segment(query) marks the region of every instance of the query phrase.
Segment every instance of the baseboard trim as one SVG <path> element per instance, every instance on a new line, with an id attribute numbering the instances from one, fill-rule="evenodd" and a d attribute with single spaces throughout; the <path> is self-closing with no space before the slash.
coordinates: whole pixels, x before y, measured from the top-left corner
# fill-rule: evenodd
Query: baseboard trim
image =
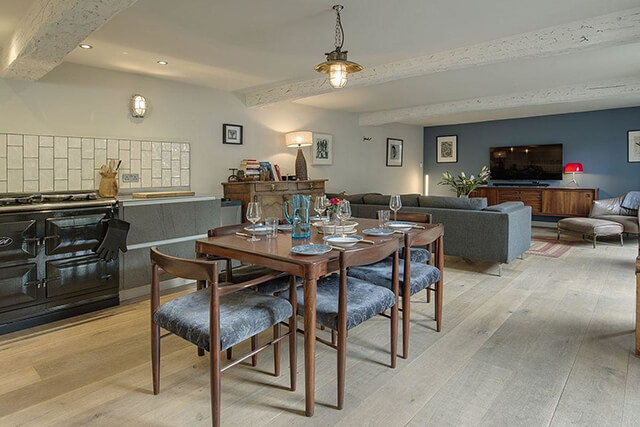
<path id="1" fill-rule="evenodd" d="M 131 289 L 121 290 L 119 293 L 120 301 L 123 301 L 151 294 L 151 284 L 142 286 Z M 196 283 L 192 280 L 179 278 L 174 278 L 164 281 L 160 282 L 160 289 L 161 291 Z"/>

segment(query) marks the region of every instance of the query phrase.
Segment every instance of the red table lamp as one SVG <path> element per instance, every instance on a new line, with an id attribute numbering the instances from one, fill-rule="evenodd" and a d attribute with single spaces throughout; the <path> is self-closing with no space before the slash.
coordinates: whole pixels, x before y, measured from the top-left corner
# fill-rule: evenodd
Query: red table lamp
<path id="1" fill-rule="evenodd" d="M 571 173 L 573 174 L 573 178 L 571 182 L 568 184 L 575 183 L 577 187 L 578 183 L 575 177 L 576 172 L 577 173 L 582 173 L 584 172 L 583 165 L 580 163 L 567 163 L 564 168 L 564 173 Z"/>

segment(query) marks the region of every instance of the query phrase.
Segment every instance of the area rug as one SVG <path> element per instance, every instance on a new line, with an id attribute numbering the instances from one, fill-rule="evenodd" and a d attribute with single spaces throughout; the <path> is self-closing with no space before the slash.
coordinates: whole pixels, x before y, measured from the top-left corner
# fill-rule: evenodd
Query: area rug
<path id="1" fill-rule="evenodd" d="M 553 239 L 548 239 L 532 238 L 530 249 L 526 251 L 526 254 L 556 258 L 563 256 L 566 253 L 572 248 L 571 244 Z"/>

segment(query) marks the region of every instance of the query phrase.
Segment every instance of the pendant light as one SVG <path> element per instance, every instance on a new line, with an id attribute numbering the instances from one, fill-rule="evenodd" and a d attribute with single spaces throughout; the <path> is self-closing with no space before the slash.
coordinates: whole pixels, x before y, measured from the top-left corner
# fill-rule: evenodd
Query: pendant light
<path id="1" fill-rule="evenodd" d="M 316 66 L 315 70 L 322 73 L 329 74 L 329 84 L 334 88 L 343 88 L 347 83 L 348 74 L 361 71 L 363 67 L 356 63 L 347 60 L 347 51 L 342 51 L 344 40 L 344 32 L 341 21 L 340 12 L 344 7 L 341 5 L 334 5 L 333 8 L 336 12 L 335 44 L 335 48 L 332 52 L 326 53 L 327 59 L 326 61 Z"/>

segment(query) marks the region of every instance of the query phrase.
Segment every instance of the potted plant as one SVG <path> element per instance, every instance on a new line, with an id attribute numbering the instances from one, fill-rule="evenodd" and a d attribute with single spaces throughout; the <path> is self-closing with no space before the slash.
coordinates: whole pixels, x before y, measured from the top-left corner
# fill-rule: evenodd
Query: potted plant
<path id="1" fill-rule="evenodd" d="M 468 178 L 464 172 L 462 172 L 456 177 L 453 176 L 448 172 L 443 173 L 442 177 L 438 185 L 449 185 L 456 193 L 457 197 L 466 197 L 479 186 L 487 183 L 490 178 L 490 170 L 485 166 L 483 166 L 480 172 L 477 176 L 472 175 Z"/>

